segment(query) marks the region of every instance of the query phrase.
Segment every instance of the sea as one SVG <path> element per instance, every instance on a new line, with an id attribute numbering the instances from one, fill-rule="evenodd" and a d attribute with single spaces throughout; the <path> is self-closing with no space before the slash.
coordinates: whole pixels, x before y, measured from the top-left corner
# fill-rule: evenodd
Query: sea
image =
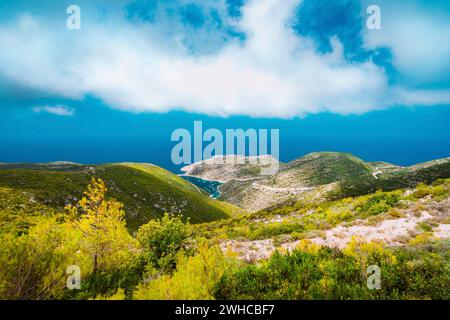
<path id="1" fill-rule="evenodd" d="M 209 193 L 211 198 L 216 199 L 220 196 L 220 193 L 219 188 L 222 183 L 221 182 L 202 179 L 197 177 L 187 176 L 181 175 L 181 177 L 208 192 Z"/>

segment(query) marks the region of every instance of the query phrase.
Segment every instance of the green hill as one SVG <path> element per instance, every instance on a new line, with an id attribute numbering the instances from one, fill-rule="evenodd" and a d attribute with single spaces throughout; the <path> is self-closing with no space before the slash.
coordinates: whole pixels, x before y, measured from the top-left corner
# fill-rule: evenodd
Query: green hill
<path id="1" fill-rule="evenodd" d="M 430 183 L 438 179 L 450 178 L 450 158 L 435 160 L 407 167 L 389 166 L 376 166 L 373 172 L 378 172 L 378 174 L 364 175 L 346 178 L 340 182 L 339 187 L 332 195 L 333 198 L 340 198 L 350 196 L 355 196 L 367 194 L 379 190 L 388 191 L 401 188 L 414 187 L 420 182 Z"/>
<path id="2" fill-rule="evenodd" d="M 330 152 L 314 152 L 287 163 L 280 164 L 279 172 L 272 176 L 261 176 L 257 170 L 251 171 L 248 164 L 244 168 L 246 172 L 246 178 L 242 179 L 239 175 L 233 176 L 224 184 L 220 186 L 221 195 L 220 199 L 230 202 L 249 211 L 255 211 L 285 203 L 291 203 L 306 197 L 313 198 L 318 201 L 368 194 L 378 190 L 391 190 L 408 187 L 413 187 L 422 182 L 429 183 L 437 179 L 450 177 L 450 158 L 432 161 L 409 167 L 403 167 L 380 161 L 374 162 L 366 162 L 348 153 Z M 201 174 L 208 175 L 208 170 L 217 171 L 216 167 L 204 166 Z M 239 172 L 236 168 L 235 172 Z"/>
<path id="3" fill-rule="evenodd" d="M 11 164 L 0 166 L 0 186 L 16 192 L 21 192 L 40 204 L 55 209 L 62 209 L 65 205 L 74 203 L 82 197 L 83 193 L 92 177 L 101 178 L 106 182 L 108 189 L 108 196 L 113 197 L 125 205 L 127 226 L 132 230 L 154 218 L 162 217 L 165 212 L 173 214 L 181 214 L 193 223 L 205 222 L 225 218 L 236 213 L 240 210 L 229 204 L 209 198 L 206 192 L 174 174 L 159 167 L 148 164 L 125 163 L 93 166 L 65 163 L 52 163 L 50 164 Z"/>
<path id="4" fill-rule="evenodd" d="M 286 184 L 285 180 L 291 180 L 293 185 L 312 186 L 317 186 L 332 183 L 347 178 L 370 174 L 371 170 L 370 166 L 362 160 L 348 153 L 326 152 L 315 152 L 299 158 L 286 164 L 275 177 L 277 184 Z"/>
<path id="5" fill-rule="evenodd" d="M 34 224 L 39 221 L 42 217 L 56 214 L 57 210 L 35 200 L 33 195 L 27 192 L 4 187 L 0 187 L 0 234 L 4 233 L 13 232 L 21 233 L 28 229 L 29 226 Z"/>

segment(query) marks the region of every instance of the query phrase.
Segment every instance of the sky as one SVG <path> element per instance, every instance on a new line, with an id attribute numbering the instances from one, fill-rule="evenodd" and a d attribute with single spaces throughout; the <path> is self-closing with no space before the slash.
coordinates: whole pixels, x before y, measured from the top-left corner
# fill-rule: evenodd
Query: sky
<path id="1" fill-rule="evenodd" d="M 152 162 L 176 170 L 170 160 L 171 132 L 178 128 L 193 128 L 193 120 L 201 120 L 208 128 L 280 128 L 280 157 L 284 162 L 313 151 L 341 151 L 350 152 L 369 161 L 383 160 L 404 165 L 450 156 L 450 2 L 434 0 L 361 1 L 351 0 L 196 0 L 60 1 L 0 0 L 0 162 L 35 162 L 65 160 L 86 163 L 129 161 Z M 81 29 L 69 30 L 65 24 L 70 16 L 66 11 L 71 4 L 80 7 Z M 380 9 L 381 29 L 367 28 L 368 7 L 375 4 Z"/>

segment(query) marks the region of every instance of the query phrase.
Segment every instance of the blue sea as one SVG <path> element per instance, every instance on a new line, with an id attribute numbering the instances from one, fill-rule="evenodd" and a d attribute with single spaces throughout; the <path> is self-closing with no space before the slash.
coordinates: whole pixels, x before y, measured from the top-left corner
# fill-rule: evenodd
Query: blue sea
<path id="1" fill-rule="evenodd" d="M 33 162 L 70 161 L 82 163 L 147 162 L 161 166 L 175 173 L 180 173 L 181 165 L 175 165 L 171 159 L 171 151 L 176 143 L 171 141 L 171 133 L 178 128 L 185 128 L 192 132 L 194 120 L 203 120 L 203 129 L 216 128 L 223 132 L 227 129 L 280 129 L 280 161 L 287 162 L 314 151 L 330 151 L 349 152 L 367 161 L 384 161 L 403 166 L 450 156 L 450 106 L 413 108 L 399 107 L 357 115 L 340 115 L 325 113 L 310 115 L 303 118 L 285 119 L 266 119 L 235 116 L 226 118 L 201 115 L 182 112 L 135 114 L 111 109 L 95 99 L 89 98 L 78 102 L 71 101 L 69 105 L 76 110 L 73 117 L 63 117 L 42 113 L 37 114 L 28 108 L 26 102 L 19 106 L 10 107 L 7 101 L 0 101 L 0 162 Z M 53 100 L 43 100 L 41 104 L 56 104 Z"/>
<path id="2" fill-rule="evenodd" d="M 220 193 L 219 188 L 222 183 L 215 181 L 207 180 L 196 177 L 187 176 L 183 176 L 181 177 L 188 181 L 203 189 L 209 193 L 211 198 L 216 199 L 220 196 Z"/>

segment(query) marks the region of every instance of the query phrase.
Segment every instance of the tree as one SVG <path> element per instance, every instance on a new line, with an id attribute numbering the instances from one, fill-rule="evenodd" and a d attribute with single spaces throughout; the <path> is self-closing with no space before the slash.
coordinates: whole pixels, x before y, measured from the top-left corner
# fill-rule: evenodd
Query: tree
<path id="1" fill-rule="evenodd" d="M 72 226 L 81 232 L 78 243 L 81 254 L 85 254 L 90 257 L 92 272 L 94 273 L 106 271 L 116 268 L 131 258 L 136 252 L 135 242 L 128 232 L 124 218 L 123 205 L 114 199 L 106 199 L 105 196 L 107 189 L 104 182 L 100 179 L 97 180 L 93 178 L 83 198 L 79 202 L 77 206 L 69 206 L 67 209 L 70 215 L 79 218 L 72 221 Z"/>

